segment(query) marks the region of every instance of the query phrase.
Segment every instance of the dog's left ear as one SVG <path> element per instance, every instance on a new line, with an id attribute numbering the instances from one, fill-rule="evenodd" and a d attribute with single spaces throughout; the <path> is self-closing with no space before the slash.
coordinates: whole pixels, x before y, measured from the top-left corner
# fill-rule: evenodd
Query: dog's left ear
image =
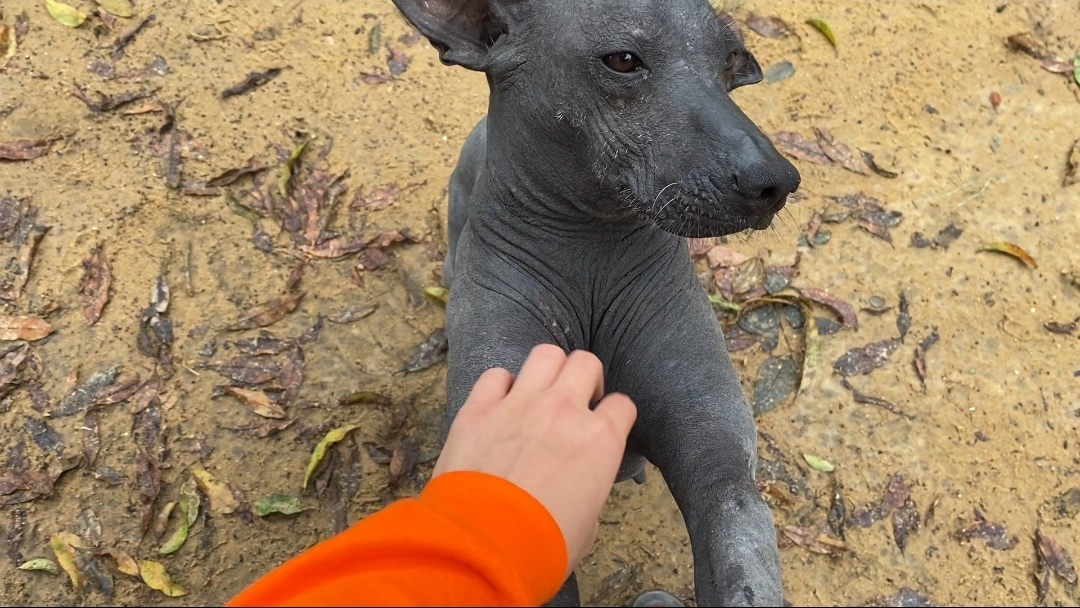
<path id="1" fill-rule="evenodd" d="M 738 54 L 734 65 L 732 68 L 732 89 L 758 83 L 763 79 L 763 71 L 753 55 L 749 50 L 743 49 Z"/>
<path id="2" fill-rule="evenodd" d="M 483 71 L 489 50 L 508 29 L 503 13 L 502 0 L 393 0 L 398 9 L 431 43 L 438 50 L 442 63 L 462 66 L 472 70 Z"/>

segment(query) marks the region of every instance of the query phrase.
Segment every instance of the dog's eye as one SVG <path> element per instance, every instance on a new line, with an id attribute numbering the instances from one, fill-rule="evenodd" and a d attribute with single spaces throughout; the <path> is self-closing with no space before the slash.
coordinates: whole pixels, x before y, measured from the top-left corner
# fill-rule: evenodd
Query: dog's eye
<path id="1" fill-rule="evenodd" d="M 639 69 L 642 65 L 641 61 L 635 54 L 628 52 L 618 52 L 603 57 L 601 61 L 610 69 L 619 73 L 629 73 Z"/>
<path id="2" fill-rule="evenodd" d="M 729 71 L 734 68 L 736 62 L 738 58 L 739 53 L 737 50 L 731 52 L 728 56 L 724 68 L 725 71 Z"/>

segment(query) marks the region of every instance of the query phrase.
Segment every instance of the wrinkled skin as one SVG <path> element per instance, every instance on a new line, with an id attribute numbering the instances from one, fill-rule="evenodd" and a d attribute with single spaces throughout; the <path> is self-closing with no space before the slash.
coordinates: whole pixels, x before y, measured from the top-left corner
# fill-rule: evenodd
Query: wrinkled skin
<path id="1" fill-rule="evenodd" d="M 450 249 L 443 276 L 452 289 L 446 317 L 449 342 L 448 421 L 453 419 L 480 374 L 491 366 L 517 371 L 534 344 L 547 343 L 594 352 L 605 365 L 606 389 L 628 394 L 638 406 L 638 419 L 629 439 L 619 480 L 640 474 L 646 457 L 660 469 L 686 520 L 694 554 L 696 594 L 700 605 L 779 605 L 783 600 L 774 522 L 754 483 L 757 433 L 710 302 L 693 270 L 685 237 L 716 236 L 767 227 L 799 182 L 799 174 L 729 98 L 731 89 L 761 80 L 761 70 L 727 16 L 717 15 L 705 0 L 394 0 L 401 12 L 434 44 L 444 62 L 486 72 L 491 91 L 488 115 L 469 136 L 450 184 Z M 572 576 L 551 604 L 577 604 L 577 586 Z"/>

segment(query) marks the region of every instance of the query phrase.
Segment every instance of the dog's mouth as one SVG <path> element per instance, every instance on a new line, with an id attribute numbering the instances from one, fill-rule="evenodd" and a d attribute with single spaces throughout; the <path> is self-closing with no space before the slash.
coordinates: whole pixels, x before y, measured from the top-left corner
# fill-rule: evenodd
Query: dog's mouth
<path id="1" fill-rule="evenodd" d="M 681 195 L 680 205 L 673 210 L 675 204 L 668 204 L 657 214 L 649 213 L 645 214 L 654 225 L 663 230 L 683 237 L 700 238 L 723 236 L 749 230 L 765 230 L 769 228 L 776 216 L 786 204 L 788 197 L 784 195 L 763 209 L 759 206 L 755 209 L 729 205 L 721 205 L 717 201 L 683 191 Z M 715 211 L 728 211 L 717 215 Z"/>

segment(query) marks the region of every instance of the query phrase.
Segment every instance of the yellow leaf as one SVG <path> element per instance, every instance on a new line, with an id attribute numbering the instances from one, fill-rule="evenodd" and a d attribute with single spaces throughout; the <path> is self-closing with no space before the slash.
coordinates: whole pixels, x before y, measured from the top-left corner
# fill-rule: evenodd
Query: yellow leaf
<path id="1" fill-rule="evenodd" d="M 239 507 L 239 503 L 226 483 L 215 480 L 211 474 L 200 466 L 193 466 L 190 471 L 195 478 L 197 486 L 208 496 L 210 510 L 216 513 L 228 514 L 233 512 Z"/>
<path id="2" fill-rule="evenodd" d="M 306 489 L 311 477 L 315 471 L 325 454 L 329 446 L 342 440 L 351 431 L 358 427 L 355 424 L 330 430 L 326 435 L 316 446 L 311 456 L 304 478 L 302 488 Z"/>
<path id="3" fill-rule="evenodd" d="M 818 29 L 828 40 L 835 49 L 837 47 L 836 40 L 830 26 L 822 20 L 818 19 L 808 19 L 806 23 Z"/>
<path id="4" fill-rule="evenodd" d="M 110 548 L 103 549 L 101 554 L 106 554 L 113 558 L 117 569 L 121 572 L 130 576 L 139 577 L 139 569 L 137 564 L 133 558 L 127 553 L 121 550 Z"/>
<path id="5" fill-rule="evenodd" d="M 803 456 L 805 460 L 811 468 L 823 472 L 830 472 L 834 471 L 834 465 L 822 458 L 809 454 L 804 453 Z"/>
<path id="6" fill-rule="evenodd" d="M 284 166 L 283 165 L 279 179 L 279 194 L 284 198 L 288 199 L 288 190 L 289 182 L 292 176 L 295 165 L 310 141 L 305 141 L 293 150 Z"/>
<path id="7" fill-rule="evenodd" d="M 449 290 L 440 286 L 428 286 L 423 289 L 423 294 L 430 299 L 445 307 L 448 301 L 449 295 Z"/>
<path id="8" fill-rule="evenodd" d="M 1029 267 L 1033 269 L 1037 269 L 1038 265 L 1034 258 L 1023 249 L 1017 245 L 1007 242 L 993 242 L 984 246 L 983 251 L 993 251 L 1007 254 L 1020 260 Z"/>
<path id="9" fill-rule="evenodd" d="M 80 595 L 84 595 L 87 581 L 77 566 L 72 545 L 81 546 L 81 539 L 70 533 L 62 532 L 51 536 L 50 545 L 60 565 L 68 575 L 76 592 Z"/>
<path id="10" fill-rule="evenodd" d="M 95 0 L 98 6 L 110 14 L 120 17 L 129 18 L 134 14 L 130 0 Z"/>
<path id="11" fill-rule="evenodd" d="M 141 578 L 151 588 L 157 590 L 170 597 L 178 597 L 186 595 L 187 591 L 177 584 L 172 581 L 162 564 L 148 560 L 141 560 L 138 564 Z"/>
<path id="12" fill-rule="evenodd" d="M 74 28 L 82 25 L 88 16 L 74 7 L 60 2 L 56 0 L 46 0 L 46 7 L 51 16 L 57 21 L 63 25 Z"/>

